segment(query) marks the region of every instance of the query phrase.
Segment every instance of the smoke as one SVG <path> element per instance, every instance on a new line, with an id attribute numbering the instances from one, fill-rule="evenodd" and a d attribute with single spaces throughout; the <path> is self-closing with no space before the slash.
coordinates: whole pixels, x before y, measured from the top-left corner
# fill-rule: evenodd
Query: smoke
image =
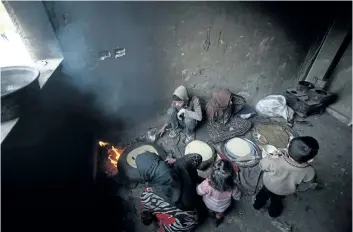
<path id="1" fill-rule="evenodd" d="M 71 9 L 69 13 L 65 12 L 65 23 L 60 21 L 54 23 L 57 25 L 56 34 L 63 51 L 64 58 L 62 71 L 70 77 L 67 83 L 74 86 L 79 93 L 89 95 L 94 99 L 85 106 L 95 112 L 101 120 L 114 121 L 121 121 L 125 124 L 130 125 L 145 121 L 154 116 L 164 108 L 165 93 L 163 72 L 155 66 L 156 55 L 151 47 L 153 43 L 147 36 L 149 29 L 143 26 L 140 21 L 136 21 L 135 16 L 125 13 L 114 12 L 115 17 L 105 20 L 109 25 L 100 25 L 90 13 L 94 10 L 95 15 L 100 15 L 102 9 L 96 8 L 94 3 L 77 4 L 65 2 L 66 7 Z M 112 53 L 111 57 L 101 60 L 100 55 L 105 51 Z M 125 48 L 125 55 L 115 58 L 116 51 Z M 57 2 L 55 6 L 56 15 L 60 15 L 63 10 Z M 71 15 L 79 16 L 79 20 L 70 19 Z M 118 19 L 124 22 L 119 24 Z M 163 65 L 163 62 L 158 65 Z"/>

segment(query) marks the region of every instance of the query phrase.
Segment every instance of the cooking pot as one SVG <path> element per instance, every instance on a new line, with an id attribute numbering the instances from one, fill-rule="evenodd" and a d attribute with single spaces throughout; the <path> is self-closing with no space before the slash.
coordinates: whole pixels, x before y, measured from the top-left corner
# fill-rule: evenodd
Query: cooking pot
<path id="1" fill-rule="evenodd" d="M 1 122 L 5 122 L 19 117 L 20 112 L 23 107 L 30 99 L 40 89 L 38 79 L 41 73 L 36 69 L 31 67 L 23 66 L 12 66 L 10 67 L 5 67 L 1 68 Z"/>

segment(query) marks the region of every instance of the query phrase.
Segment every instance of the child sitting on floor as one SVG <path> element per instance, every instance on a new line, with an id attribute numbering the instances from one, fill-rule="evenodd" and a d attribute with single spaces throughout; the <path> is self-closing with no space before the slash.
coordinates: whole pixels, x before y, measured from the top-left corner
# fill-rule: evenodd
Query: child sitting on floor
<path id="1" fill-rule="evenodd" d="M 276 217 L 280 215 L 283 209 L 282 200 L 281 200 L 284 196 L 292 194 L 296 192 L 316 187 L 314 182 L 315 176 L 315 170 L 310 164 L 318 153 L 319 145 L 316 139 L 306 136 L 293 138 L 290 142 L 287 148 L 280 151 L 276 151 L 275 154 L 270 154 L 260 161 L 260 167 L 263 172 L 263 187 L 257 194 L 253 206 L 257 211 L 264 206 L 270 198 L 270 204 L 268 211 L 270 217 Z"/>
<path id="2" fill-rule="evenodd" d="M 216 219 L 215 221 L 216 227 L 223 221 L 224 215 L 225 210 L 230 206 L 232 198 L 236 200 L 240 200 L 241 193 L 234 183 L 233 180 L 235 173 L 232 165 L 230 161 L 221 159 L 217 162 L 213 168 L 212 172 L 209 178 L 205 179 L 202 183 L 197 186 L 197 191 L 198 195 L 203 196 L 203 200 L 205 204 L 209 210 Z"/>

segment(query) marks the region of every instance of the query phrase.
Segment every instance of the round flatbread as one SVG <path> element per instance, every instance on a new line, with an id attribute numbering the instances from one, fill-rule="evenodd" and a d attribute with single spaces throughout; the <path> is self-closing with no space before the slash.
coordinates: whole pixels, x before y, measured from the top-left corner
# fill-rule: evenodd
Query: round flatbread
<path id="1" fill-rule="evenodd" d="M 211 146 L 204 142 L 199 140 L 194 140 L 187 145 L 185 149 L 185 155 L 188 154 L 196 153 L 202 156 L 202 162 L 199 167 L 198 169 L 204 170 L 206 168 L 211 164 L 214 162 L 215 157 L 215 153 Z"/>
<path id="2" fill-rule="evenodd" d="M 136 148 L 129 152 L 126 157 L 127 162 L 131 167 L 136 168 L 137 168 L 135 160 L 138 155 L 143 153 L 147 151 L 152 152 L 150 153 L 154 153 L 158 155 L 159 155 L 155 148 L 153 146 L 149 145 L 143 145 L 141 146 Z"/>
<path id="3" fill-rule="evenodd" d="M 232 154 L 238 157 L 243 157 L 248 155 L 252 153 L 252 150 L 249 143 L 246 141 L 240 138 L 234 138 L 230 140 L 225 144 L 227 151 L 228 151 Z"/>
<path id="4" fill-rule="evenodd" d="M 187 145 L 185 149 L 185 155 L 187 154 L 196 153 L 201 155 L 204 161 L 212 158 L 213 156 L 213 151 L 210 146 L 206 143 L 202 141 L 196 140 L 194 140 Z"/>

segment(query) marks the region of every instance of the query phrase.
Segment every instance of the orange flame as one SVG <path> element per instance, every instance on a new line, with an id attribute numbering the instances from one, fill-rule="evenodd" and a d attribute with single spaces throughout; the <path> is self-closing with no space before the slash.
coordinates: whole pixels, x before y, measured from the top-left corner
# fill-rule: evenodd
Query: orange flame
<path id="1" fill-rule="evenodd" d="M 99 145 L 102 147 L 103 147 L 107 148 L 108 152 L 108 159 L 112 165 L 113 164 L 116 168 L 119 159 L 121 155 L 125 149 L 123 148 L 117 148 L 112 145 L 111 144 L 111 148 L 108 148 L 109 144 L 109 143 L 101 141 L 99 141 Z"/>

